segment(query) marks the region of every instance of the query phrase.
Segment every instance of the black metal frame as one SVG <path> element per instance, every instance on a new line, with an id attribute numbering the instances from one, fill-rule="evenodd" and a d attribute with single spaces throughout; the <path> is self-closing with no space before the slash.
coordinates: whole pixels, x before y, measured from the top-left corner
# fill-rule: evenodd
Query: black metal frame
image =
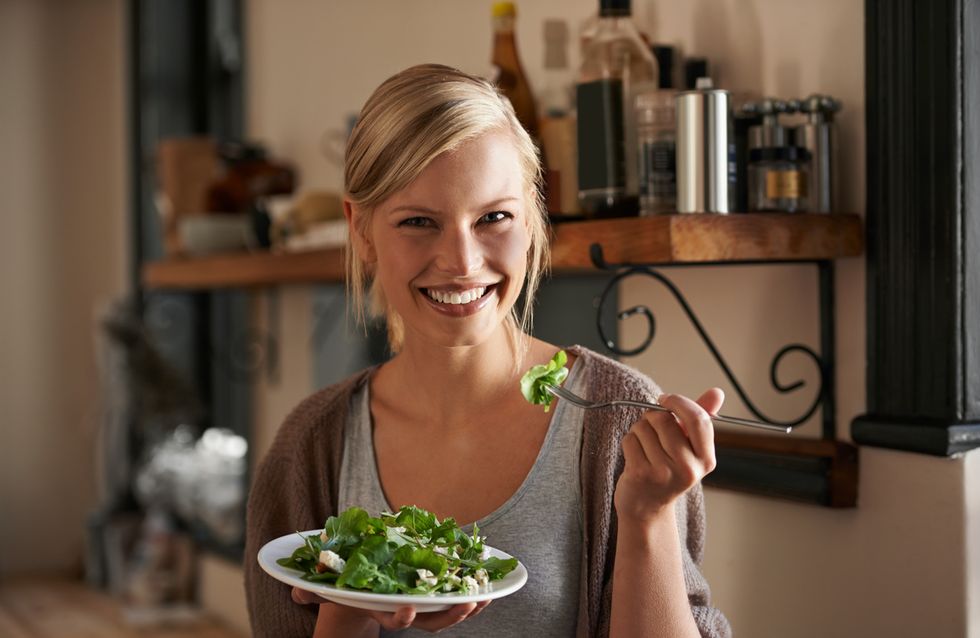
<path id="1" fill-rule="evenodd" d="M 820 385 L 811 404 L 799 417 L 787 420 L 775 419 L 767 415 L 751 400 L 684 296 L 673 282 L 654 268 L 722 265 L 716 262 L 657 264 L 611 264 L 604 259 L 601 244 L 591 244 L 590 256 L 595 267 L 601 270 L 615 272 L 599 299 L 596 325 L 603 343 L 612 353 L 622 356 L 633 356 L 645 351 L 652 342 L 656 331 L 656 322 L 653 312 L 646 306 L 636 306 L 619 312 L 616 317 L 620 320 L 639 314 L 648 320 L 648 335 L 636 348 L 622 349 L 607 335 L 602 322 L 603 310 L 609 292 L 624 278 L 639 275 L 648 276 L 662 283 L 678 303 L 736 392 L 751 412 L 759 419 L 770 423 L 792 427 L 804 423 L 815 413 L 818 407 L 822 407 L 822 438 L 833 440 L 836 436 L 834 413 L 834 384 L 833 263 L 828 260 L 801 261 L 725 262 L 725 266 L 740 265 L 800 263 L 813 263 L 817 265 L 820 281 L 819 290 L 822 357 L 805 345 L 797 343 L 785 346 L 776 353 L 770 365 L 770 382 L 776 391 L 784 394 L 796 391 L 806 384 L 801 380 L 785 385 L 778 380 L 777 370 L 784 356 L 792 352 L 802 353 L 816 365 L 819 373 Z"/>
<path id="2" fill-rule="evenodd" d="M 608 296 L 623 279 L 634 276 L 649 276 L 664 285 L 680 306 L 732 386 L 750 411 L 761 420 L 782 425 L 794 426 L 805 422 L 821 407 L 822 440 L 835 443 L 823 452 L 803 454 L 754 448 L 751 439 L 738 446 L 721 444 L 717 445 L 718 469 L 706 479 L 706 484 L 837 507 L 847 507 L 855 505 L 854 485 L 844 496 L 835 484 L 834 472 L 844 463 L 856 470 L 856 449 L 836 441 L 835 384 L 834 267 L 832 260 L 793 260 L 640 264 L 606 262 L 601 244 L 591 244 L 590 257 L 596 269 L 615 273 L 598 299 L 596 325 L 602 342 L 609 351 L 617 355 L 630 356 L 641 353 L 651 344 L 656 332 L 656 318 L 648 306 L 635 306 L 616 313 L 619 320 L 641 314 L 648 322 L 648 335 L 636 348 L 624 348 L 608 335 L 602 321 Z M 813 401 L 800 416 L 787 420 L 777 420 L 768 416 L 750 399 L 718 348 L 677 286 L 657 269 L 698 266 L 764 265 L 795 264 L 815 264 L 819 276 L 820 355 L 808 346 L 797 343 L 786 345 L 776 353 L 770 365 L 770 382 L 777 392 L 786 393 L 797 391 L 806 385 L 801 379 L 789 384 L 779 382 L 777 373 L 780 363 L 788 353 L 797 352 L 806 356 L 818 367 L 820 383 Z"/>

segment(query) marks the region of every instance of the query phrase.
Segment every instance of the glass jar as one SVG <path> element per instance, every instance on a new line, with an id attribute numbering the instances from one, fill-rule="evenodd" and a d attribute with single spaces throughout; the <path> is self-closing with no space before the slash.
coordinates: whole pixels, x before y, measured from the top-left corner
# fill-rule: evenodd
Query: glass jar
<path id="1" fill-rule="evenodd" d="M 657 90 L 639 93 L 635 99 L 637 127 L 637 170 L 641 216 L 662 213 L 676 212 L 676 165 L 675 161 L 676 139 L 675 114 L 675 90 Z"/>
<path id="2" fill-rule="evenodd" d="M 752 149 L 749 154 L 748 178 L 749 202 L 749 210 L 756 211 L 803 212 L 809 209 L 808 190 L 810 153 L 803 147 L 767 147 Z"/>

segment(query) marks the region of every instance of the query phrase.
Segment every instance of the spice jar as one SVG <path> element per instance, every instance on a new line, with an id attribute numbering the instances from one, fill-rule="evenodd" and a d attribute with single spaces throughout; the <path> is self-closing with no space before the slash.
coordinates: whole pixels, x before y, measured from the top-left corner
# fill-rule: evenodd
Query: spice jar
<path id="1" fill-rule="evenodd" d="M 749 154 L 748 180 L 749 186 L 749 208 L 753 211 L 803 212 L 809 209 L 808 191 L 810 154 L 806 149 L 799 147 L 768 147 L 752 149 Z"/>

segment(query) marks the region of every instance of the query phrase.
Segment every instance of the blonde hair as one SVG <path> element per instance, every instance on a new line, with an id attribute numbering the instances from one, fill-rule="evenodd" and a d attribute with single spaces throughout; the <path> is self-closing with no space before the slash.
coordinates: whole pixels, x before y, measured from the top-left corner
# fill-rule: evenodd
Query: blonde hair
<path id="1" fill-rule="evenodd" d="M 436 157 L 486 133 L 503 130 L 511 134 L 520 159 L 530 241 L 527 259 L 524 308 L 519 319 L 513 307 L 511 313 L 515 347 L 518 335 L 528 335 L 533 317 L 533 299 L 549 261 L 547 214 L 541 194 L 542 170 L 536 145 L 518 120 L 511 104 L 490 82 L 444 65 L 426 64 L 411 67 L 393 76 L 380 85 L 368 99 L 348 140 L 345 156 L 345 197 L 363 213 L 353 218 L 356 232 L 368 237 L 371 218 L 377 206 L 415 180 Z M 368 312 L 373 316 L 383 316 L 387 319 L 389 344 L 393 352 L 400 350 L 404 337 L 404 326 L 401 318 L 388 303 L 381 286 L 367 267 L 353 240 L 347 243 L 347 286 L 358 322 L 365 323 L 366 290 L 371 279 Z"/>

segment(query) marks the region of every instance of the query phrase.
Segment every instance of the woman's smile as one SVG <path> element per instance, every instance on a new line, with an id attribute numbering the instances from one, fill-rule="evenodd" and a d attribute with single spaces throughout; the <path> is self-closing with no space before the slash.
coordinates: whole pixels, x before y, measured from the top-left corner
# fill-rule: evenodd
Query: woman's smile
<path id="1" fill-rule="evenodd" d="M 419 288 L 429 305 L 439 312 L 452 317 L 466 317 L 481 311 L 496 298 L 496 284 L 455 289 Z"/>

